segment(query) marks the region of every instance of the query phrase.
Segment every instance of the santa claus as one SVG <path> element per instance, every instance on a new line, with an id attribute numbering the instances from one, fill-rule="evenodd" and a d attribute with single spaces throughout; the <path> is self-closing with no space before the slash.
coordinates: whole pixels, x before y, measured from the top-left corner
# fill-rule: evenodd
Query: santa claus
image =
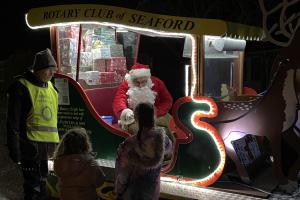
<path id="1" fill-rule="evenodd" d="M 171 116 L 168 112 L 171 109 L 173 100 L 171 96 L 164 83 L 159 79 L 157 77 L 151 76 L 149 65 L 139 64 L 141 63 L 135 63 L 132 67 L 128 74 L 126 74 L 125 79 L 120 85 L 116 94 L 113 104 L 113 108 L 115 115 L 119 118 L 119 122 L 123 128 L 133 134 L 137 132 L 138 128 L 134 118 L 134 110 L 136 106 L 140 103 L 149 103 L 154 104 L 155 108 L 156 120 L 156 125 L 158 126 L 169 127 L 169 123 Z"/>

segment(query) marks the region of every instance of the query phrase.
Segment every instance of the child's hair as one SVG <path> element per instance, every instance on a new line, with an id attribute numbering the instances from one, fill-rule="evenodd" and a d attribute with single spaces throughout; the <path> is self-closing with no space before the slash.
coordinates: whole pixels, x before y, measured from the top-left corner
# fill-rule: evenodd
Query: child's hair
<path id="1" fill-rule="evenodd" d="M 154 108 L 152 104 L 148 103 L 141 103 L 137 105 L 135 109 L 135 117 L 138 123 L 139 129 L 137 135 L 137 137 L 140 141 L 141 137 L 141 132 L 142 132 L 144 128 L 150 128 L 154 127 Z"/>
<path id="2" fill-rule="evenodd" d="M 65 135 L 64 134 L 54 153 L 54 158 L 56 158 L 63 155 L 77 154 L 81 154 L 90 153 L 92 150 L 92 148 L 90 140 L 84 128 L 73 128 L 69 130 L 68 130 Z"/>

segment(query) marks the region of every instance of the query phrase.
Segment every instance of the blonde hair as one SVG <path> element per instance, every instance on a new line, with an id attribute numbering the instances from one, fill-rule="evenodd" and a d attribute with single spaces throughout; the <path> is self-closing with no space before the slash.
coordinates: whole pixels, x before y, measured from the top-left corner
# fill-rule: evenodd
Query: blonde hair
<path id="1" fill-rule="evenodd" d="M 73 128 L 69 130 L 63 135 L 63 136 L 54 153 L 54 159 L 63 155 L 78 154 L 92 153 L 92 146 L 88 135 L 85 129 L 83 128 Z"/>

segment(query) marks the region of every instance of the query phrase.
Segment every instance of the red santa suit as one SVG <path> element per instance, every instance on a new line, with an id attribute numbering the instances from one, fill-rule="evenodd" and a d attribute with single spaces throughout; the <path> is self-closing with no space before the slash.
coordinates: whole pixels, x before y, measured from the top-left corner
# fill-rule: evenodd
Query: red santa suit
<path id="1" fill-rule="evenodd" d="M 132 66 L 132 68 L 129 73 L 125 76 L 125 80 L 121 83 L 116 94 L 113 104 L 113 109 L 115 114 L 119 119 L 121 114 L 125 109 L 129 109 L 134 110 L 135 106 L 139 103 L 147 101 L 154 104 L 156 111 L 156 117 L 158 118 L 162 116 L 166 115 L 172 106 L 173 100 L 171 96 L 164 83 L 159 79 L 157 77 L 151 76 L 149 66 L 137 63 Z M 134 86 L 133 82 L 134 78 L 138 78 L 141 77 L 149 77 L 146 87 L 141 88 L 136 87 L 138 86 Z"/>

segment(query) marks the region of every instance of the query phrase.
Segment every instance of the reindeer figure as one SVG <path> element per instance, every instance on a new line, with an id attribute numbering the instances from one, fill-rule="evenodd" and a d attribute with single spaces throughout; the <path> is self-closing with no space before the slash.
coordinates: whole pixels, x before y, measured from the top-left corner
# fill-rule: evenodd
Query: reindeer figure
<path id="1" fill-rule="evenodd" d="M 274 169 L 279 185 L 278 187 L 288 193 L 291 193 L 298 188 L 297 178 L 297 174 L 300 170 L 300 121 L 299 117 L 300 77 L 300 45 L 300 30 L 297 29 L 300 25 L 300 13 L 291 14 L 288 18 L 285 14 L 289 8 L 300 3 L 300 0 L 288 1 L 284 1 L 273 9 L 267 11 L 264 6 L 263 0 L 259 0 L 263 16 L 263 24 L 265 31 L 267 40 L 276 44 L 284 47 L 273 64 L 273 69 L 277 68 L 277 72 L 275 77 L 265 96 L 255 98 L 246 102 L 216 102 L 219 109 L 220 115 L 216 118 L 208 120 L 218 131 L 221 135 L 224 141 L 227 154 L 235 163 L 242 180 L 249 182 L 250 180 L 245 169 L 241 164 L 236 153 L 233 149 L 230 138 L 238 139 L 248 134 L 260 136 L 264 136 L 269 140 L 273 162 Z M 296 160 L 289 169 L 286 177 L 282 169 L 282 139 L 295 150 L 298 156 Z M 281 9 L 279 24 L 277 22 L 268 29 L 268 16 L 278 12 Z"/>

